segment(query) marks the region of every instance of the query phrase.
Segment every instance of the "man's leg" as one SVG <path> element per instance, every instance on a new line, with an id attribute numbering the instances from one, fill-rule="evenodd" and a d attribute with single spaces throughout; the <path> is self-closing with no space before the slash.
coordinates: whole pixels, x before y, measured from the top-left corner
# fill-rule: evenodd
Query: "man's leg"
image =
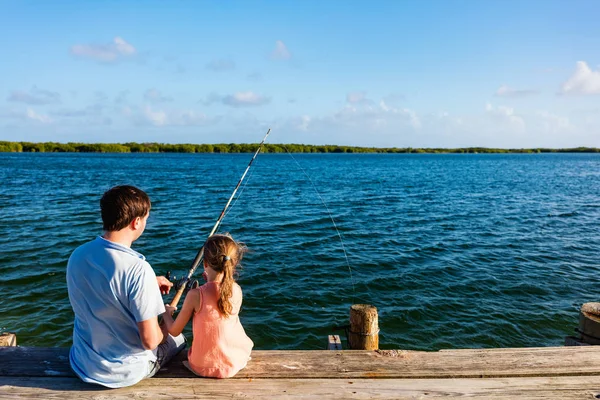
<path id="1" fill-rule="evenodd" d="M 168 335 L 167 339 L 162 343 L 153 351 L 157 358 L 155 362 L 151 362 L 150 371 L 147 377 L 151 377 L 155 375 L 161 367 L 165 366 L 175 356 L 180 352 L 186 348 L 187 342 L 186 338 L 181 334 L 175 337 Z"/>

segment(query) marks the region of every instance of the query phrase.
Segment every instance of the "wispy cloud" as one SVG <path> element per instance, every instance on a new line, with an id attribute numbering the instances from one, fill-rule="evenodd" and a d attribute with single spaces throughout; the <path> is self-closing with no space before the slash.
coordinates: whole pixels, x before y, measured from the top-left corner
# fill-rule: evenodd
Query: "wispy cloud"
<path id="1" fill-rule="evenodd" d="M 590 68 L 586 62 L 582 61 L 578 61 L 576 64 L 576 69 L 569 79 L 562 85 L 560 93 L 562 94 L 583 95 L 600 94 L 600 70 L 594 71 Z"/>
<path id="2" fill-rule="evenodd" d="M 148 105 L 142 108 L 126 106 L 122 107 L 120 111 L 122 116 L 139 126 L 172 127 L 200 126 L 209 125 L 219 121 L 219 117 L 208 117 L 203 113 L 190 109 L 168 109 L 158 108 Z"/>
<path id="3" fill-rule="evenodd" d="M 246 92 L 238 92 L 232 95 L 225 96 L 222 100 L 223 104 L 236 107 L 260 106 L 270 102 L 270 98 L 269 98 L 250 91 Z"/>
<path id="4" fill-rule="evenodd" d="M 567 117 L 551 113 L 547 111 L 543 110 L 538 112 L 534 115 L 539 118 L 539 122 L 542 126 L 543 131 L 552 133 L 556 132 L 565 131 L 569 131 L 573 129 L 570 119 Z"/>
<path id="5" fill-rule="evenodd" d="M 32 105 L 40 105 L 53 104 L 60 103 L 61 97 L 59 93 L 46 90 L 40 89 L 34 86 L 29 92 L 25 91 L 18 90 L 12 91 L 8 97 L 7 96 L 7 101 L 16 102 L 20 102 Z"/>
<path id="6" fill-rule="evenodd" d="M 143 98 L 147 101 L 155 103 L 161 103 L 174 101 L 172 97 L 163 95 L 158 90 L 154 89 L 148 89 L 145 93 Z"/>
<path id="7" fill-rule="evenodd" d="M 70 49 L 71 54 L 78 57 L 90 59 L 101 62 L 108 63 L 114 62 L 137 55 L 137 51 L 135 47 L 120 37 L 115 37 L 111 43 L 107 44 L 79 44 L 73 45 Z"/>
<path id="8" fill-rule="evenodd" d="M 37 113 L 33 110 L 31 108 L 27 108 L 26 113 L 26 118 L 30 120 L 38 122 L 44 124 L 48 124 L 52 122 L 52 119 L 46 115 Z"/>
<path id="9" fill-rule="evenodd" d="M 150 106 L 144 108 L 143 114 L 147 121 L 156 126 L 163 126 L 168 124 L 168 120 L 167 113 L 162 110 L 153 110 Z"/>
<path id="10" fill-rule="evenodd" d="M 408 120 L 411 127 L 415 129 L 420 129 L 422 125 L 420 119 L 415 111 L 410 109 L 405 108 L 393 107 L 389 105 L 382 99 L 379 104 L 379 107 L 385 114 L 399 116 L 404 119 Z"/>
<path id="11" fill-rule="evenodd" d="M 27 124 L 42 124 L 46 125 L 51 124 L 55 121 L 47 115 L 36 111 L 30 107 L 25 108 L 20 108 L 0 109 L 0 119 L 10 119 L 23 122 Z"/>
<path id="12" fill-rule="evenodd" d="M 365 103 L 364 98 L 356 98 L 354 103 L 350 103 L 331 114 L 321 117 L 312 117 L 305 115 L 292 121 L 292 128 L 307 132 L 331 131 L 340 132 L 364 133 L 375 134 L 383 133 L 386 135 L 398 130 L 415 132 L 420 130 L 422 126 L 422 121 L 415 111 L 410 109 L 393 107 L 381 99 L 377 105 L 373 101 Z"/>
<path id="13" fill-rule="evenodd" d="M 246 92 L 239 92 L 229 95 L 222 96 L 215 93 L 209 94 L 205 100 L 198 101 L 200 103 L 206 105 L 210 105 L 214 103 L 221 103 L 225 105 L 238 108 L 239 107 L 244 107 L 261 106 L 269 103 L 271 98 L 257 94 L 251 91 Z"/>
<path id="14" fill-rule="evenodd" d="M 206 65 L 207 69 L 217 72 L 220 72 L 227 71 L 235 69 L 235 63 L 233 60 L 229 59 L 217 59 L 212 61 Z"/>
<path id="15" fill-rule="evenodd" d="M 539 93 L 539 91 L 530 89 L 515 89 L 510 87 L 506 85 L 501 85 L 495 93 L 495 96 L 500 97 L 517 98 L 521 98 L 530 96 L 535 95 Z"/>
<path id="16" fill-rule="evenodd" d="M 217 119 L 208 117 L 204 114 L 193 110 L 164 110 L 154 109 L 147 105 L 143 110 L 141 116 L 144 121 L 158 127 L 175 126 L 198 126 L 210 124 L 216 121 Z M 139 118 L 137 122 L 141 122 Z"/>
<path id="17" fill-rule="evenodd" d="M 271 58 L 277 60 L 288 60 L 292 58 L 292 55 L 285 44 L 281 40 L 277 40 L 275 44 L 275 48 L 272 52 L 271 54 Z"/>
<path id="18" fill-rule="evenodd" d="M 488 102 L 485 108 L 487 114 L 494 118 L 498 121 L 510 124 L 513 127 L 522 130 L 525 128 L 525 123 L 523 118 L 519 115 L 517 115 L 512 107 L 502 106 L 494 106 Z"/>

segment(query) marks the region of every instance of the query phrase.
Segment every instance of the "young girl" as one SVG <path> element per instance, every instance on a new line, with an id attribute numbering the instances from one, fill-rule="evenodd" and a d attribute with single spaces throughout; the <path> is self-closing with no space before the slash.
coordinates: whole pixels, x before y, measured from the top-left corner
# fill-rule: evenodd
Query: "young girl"
<path id="1" fill-rule="evenodd" d="M 239 244 L 226 234 L 219 234 L 209 237 L 204 246 L 204 275 L 208 282 L 198 288 L 189 291 L 184 301 L 181 311 L 174 321 L 171 314 L 177 309 L 166 304 L 166 311 L 162 317 L 170 334 L 177 337 L 193 315 L 193 342 L 188 354 L 188 368 L 197 375 L 206 377 L 223 378 L 232 377 L 247 364 L 254 343 L 246 334 L 240 322 L 238 315 L 242 302 L 242 290 L 234 280 L 235 269 L 246 250 L 245 246 Z"/>

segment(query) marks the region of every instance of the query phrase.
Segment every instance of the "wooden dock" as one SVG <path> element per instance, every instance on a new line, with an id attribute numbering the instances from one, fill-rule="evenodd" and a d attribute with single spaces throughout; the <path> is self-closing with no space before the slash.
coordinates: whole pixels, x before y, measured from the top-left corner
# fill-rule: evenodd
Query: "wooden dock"
<path id="1" fill-rule="evenodd" d="M 81 382 L 70 370 L 67 348 L 0 347 L 0 399 L 154 399 L 230 398 L 309 399 L 417 399 L 465 397 L 471 399 L 589 399 L 600 398 L 600 346 L 584 346 L 579 347 L 526 348 L 514 349 L 445 350 L 434 352 L 383 350 L 378 351 L 343 350 L 324 351 L 253 351 L 249 365 L 232 379 L 224 380 L 197 378 L 182 366 L 183 354 L 153 378 L 145 380 L 132 387 L 119 389 L 106 389 Z"/>

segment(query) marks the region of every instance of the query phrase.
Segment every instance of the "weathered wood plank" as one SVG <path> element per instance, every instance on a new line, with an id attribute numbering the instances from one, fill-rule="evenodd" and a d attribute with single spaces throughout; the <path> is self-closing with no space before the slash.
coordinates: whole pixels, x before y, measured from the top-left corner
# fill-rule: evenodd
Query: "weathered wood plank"
<path id="1" fill-rule="evenodd" d="M 222 399 L 240 398 L 249 399 L 279 399 L 283 398 L 322 399 L 338 399 L 342 398 L 365 399 L 383 399 L 460 398 L 506 400 L 520 399 L 553 400 L 593 399 L 600 389 L 600 377 L 505 378 L 483 379 L 284 379 L 246 379 L 222 380 L 195 378 L 165 379 L 155 378 L 143 381 L 132 387 L 112 390 L 85 384 L 75 378 L 18 378 L 0 377 L 0 399 L 57 399 L 61 400 L 80 399 L 100 400 L 109 399 L 123 400 L 136 399 L 164 399 L 199 398 Z"/>
<path id="2" fill-rule="evenodd" d="M 557 347 L 551 348 L 456 350 L 433 352 L 382 350 L 378 352 L 372 351 L 276 351 L 252 351 L 252 358 L 247 367 L 236 375 L 236 379 L 259 378 L 293 378 L 297 379 L 320 378 L 470 378 L 503 377 L 600 375 L 600 346 L 582 347 Z M 6 347 L 0 349 L 0 376 L 73 376 L 68 363 L 68 349 L 48 348 Z M 186 356 L 183 354 L 166 368 L 158 373 L 157 377 L 192 377 L 191 373 L 180 363 Z"/>

